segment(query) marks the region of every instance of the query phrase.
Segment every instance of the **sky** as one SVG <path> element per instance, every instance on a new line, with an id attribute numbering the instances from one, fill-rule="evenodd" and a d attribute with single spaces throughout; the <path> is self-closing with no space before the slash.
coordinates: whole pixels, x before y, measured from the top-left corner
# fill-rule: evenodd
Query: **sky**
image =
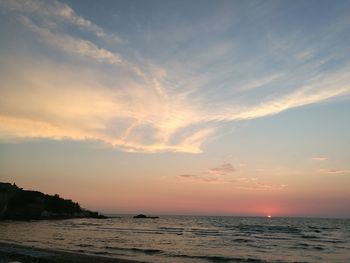
<path id="1" fill-rule="evenodd" d="M 109 213 L 282 216 L 350 217 L 350 1 L 183 1 L 119 1 L 90 1 L 0 0 L 0 179 L 27 189 L 33 189 L 78 201 L 83 207 Z"/>

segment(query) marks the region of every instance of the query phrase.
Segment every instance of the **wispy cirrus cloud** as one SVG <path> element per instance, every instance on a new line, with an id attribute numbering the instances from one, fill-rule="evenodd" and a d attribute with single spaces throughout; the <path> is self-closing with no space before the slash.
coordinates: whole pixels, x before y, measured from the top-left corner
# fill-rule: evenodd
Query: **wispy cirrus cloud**
<path id="1" fill-rule="evenodd" d="M 183 41 L 189 44 L 175 50 L 173 56 L 169 55 L 164 63 L 143 57 L 142 51 L 134 50 L 138 56 L 132 57 L 108 48 L 102 42 L 112 40 L 118 45 L 128 46 L 128 40 L 122 40 L 117 34 L 108 32 L 88 19 L 81 16 L 68 5 L 57 1 L 30 0 L 26 1 L 7 1 L 1 0 L 0 5 L 8 14 L 16 16 L 24 28 L 28 29 L 39 42 L 61 51 L 69 57 L 69 62 L 59 62 L 53 57 L 42 58 L 38 59 L 30 54 L 12 54 L 3 57 L 1 64 L 0 113 L 2 123 L 0 133 L 2 140 L 16 140 L 36 138 L 87 140 L 99 141 L 126 151 L 147 152 L 176 152 L 201 153 L 204 144 L 220 132 L 222 123 L 254 119 L 277 114 L 286 110 L 350 95 L 350 65 L 345 63 L 342 67 L 326 71 L 321 71 L 325 58 L 301 64 L 300 59 L 317 57 L 317 47 L 310 49 L 303 47 L 304 53 L 298 56 L 300 50 L 294 52 L 295 61 L 288 60 L 287 66 L 265 72 L 260 68 L 266 68 L 258 62 L 269 59 L 261 56 L 258 60 L 242 59 L 234 65 L 228 57 L 236 57 L 244 51 L 237 39 L 225 39 L 220 42 L 205 41 L 198 47 L 193 44 L 193 38 L 199 40 L 202 25 L 196 25 L 195 30 L 187 29 Z M 235 168 L 228 164 L 208 170 L 206 175 L 224 175 L 235 172 Z M 96 37 L 89 38 L 82 34 L 75 34 L 75 29 L 91 34 Z M 225 24 L 230 25 L 229 17 L 223 20 Z M 265 54 L 264 45 L 258 54 Z M 220 26 L 211 30 L 223 30 Z M 84 63 L 77 58 L 84 57 Z M 253 92 L 260 92 L 257 97 Z"/>
<path id="2" fill-rule="evenodd" d="M 283 111 L 290 109 L 320 102 L 343 95 L 348 95 L 350 92 L 350 85 L 346 83 L 350 80 L 346 70 L 321 77 L 316 80 L 310 82 L 308 85 L 286 95 L 274 99 L 268 100 L 255 106 L 245 107 L 238 110 L 232 109 L 230 114 L 228 110 L 227 113 L 222 113 L 216 116 L 218 119 L 229 120 L 252 119 L 277 114 Z"/>
<path id="3" fill-rule="evenodd" d="M 100 62 L 104 62 L 112 64 L 118 64 L 122 62 L 121 58 L 119 55 L 109 51 L 103 48 L 100 48 L 91 42 L 90 41 L 78 38 L 65 34 L 53 32 L 48 28 L 38 26 L 31 21 L 28 17 L 20 16 L 20 21 L 27 27 L 32 31 L 39 35 L 41 40 L 57 48 L 70 53 L 75 53 L 88 58 L 94 59 Z"/>
<path id="4" fill-rule="evenodd" d="M 263 87 L 263 86 L 267 85 L 281 77 L 281 75 L 277 73 L 274 74 L 265 76 L 264 76 L 258 79 L 251 81 L 245 82 L 247 83 L 242 83 L 242 85 L 239 90 L 242 91 L 248 91 Z"/>
<path id="5" fill-rule="evenodd" d="M 45 24 L 51 27 L 55 27 L 58 26 L 58 23 L 70 24 L 83 30 L 89 31 L 99 37 L 111 39 L 119 43 L 125 42 L 118 36 L 114 34 L 105 32 L 103 29 L 91 21 L 79 15 L 68 5 L 64 3 L 55 0 L 50 2 L 39 0 L 27 0 L 23 1 L 17 0 L 8 1 L 4 0 L 0 0 L 0 6 L 5 10 L 18 13 L 25 15 L 33 16 L 37 20 L 41 20 L 41 23 Z"/>

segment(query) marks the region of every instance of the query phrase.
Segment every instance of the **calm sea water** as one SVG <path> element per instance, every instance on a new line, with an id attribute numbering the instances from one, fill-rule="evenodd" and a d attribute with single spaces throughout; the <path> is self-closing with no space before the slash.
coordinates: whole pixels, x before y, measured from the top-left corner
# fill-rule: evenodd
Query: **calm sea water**
<path id="1" fill-rule="evenodd" d="M 276 218 L 228 217 L 200 217 L 178 216 L 164 216 L 159 219 L 134 219 L 129 216 L 102 220 L 94 219 L 80 219 L 53 221 L 12 222 L 14 221 L 0 222 L 0 240 L 8 242 L 24 244 L 44 248 L 60 249 L 114 257 L 140 260 L 151 262 L 266 262 L 350 262 L 350 220 L 332 219 Z"/>

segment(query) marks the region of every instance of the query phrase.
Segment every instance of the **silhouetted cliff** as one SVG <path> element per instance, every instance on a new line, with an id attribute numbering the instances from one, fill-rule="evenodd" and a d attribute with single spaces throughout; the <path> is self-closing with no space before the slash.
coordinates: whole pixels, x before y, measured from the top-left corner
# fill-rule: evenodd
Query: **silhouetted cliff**
<path id="1" fill-rule="evenodd" d="M 92 212 L 81 208 L 79 204 L 72 201 L 61 198 L 59 195 L 49 195 L 36 191 L 31 191 L 25 190 L 9 183 L 0 183 L 0 219 L 24 220 L 37 219 L 55 219 L 78 218 L 106 218 L 102 215 L 100 215 L 96 212 Z"/>

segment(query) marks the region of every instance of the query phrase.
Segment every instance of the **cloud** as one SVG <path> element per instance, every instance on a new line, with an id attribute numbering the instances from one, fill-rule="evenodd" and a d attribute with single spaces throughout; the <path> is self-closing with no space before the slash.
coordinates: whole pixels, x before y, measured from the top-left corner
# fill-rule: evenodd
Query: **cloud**
<path id="1" fill-rule="evenodd" d="M 279 184 L 281 185 L 275 184 L 270 184 L 255 182 L 253 182 L 253 183 L 245 185 L 236 185 L 237 190 L 238 189 L 256 191 L 279 191 L 287 188 L 288 186 L 284 184 Z"/>
<path id="2" fill-rule="evenodd" d="M 100 62 L 104 62 L 112 64 L 118 64 L 122 62 L 120 56 L 105 49 L 97 47 L 96 45 L 89 41 L 84 39 L 76 38 L 66 34 L 54 33 L 47 28 L 40 27 L 34 24 L 29 18 L 24 16 L 20 16 L 20 21 L 27 27 L 31 30 L 39 35 L 41 40 L 57 48 L 70 53 L 75 53 L 87 57 L 94 59 Z"/>
<path id="3" fill-rule="evenodd" d="M 31 0 L 24 0 L 26 1 L 16 0 L 7 1 L 5 0 L 0 0 L 0 6 L 5 10 L 33 16 L 37 19 L 47 19 L 44 22 L 48 23 L 48 20 L 52 22 L 48 24 L 52 26 L 54 21 L 62 23 L 70 24 L 84 30 L 91 32 L 97 36 L 103 38 L 107 38 L 112 39 L 119 43 L 123 43 L 124 41 L 114 34 L 106 33 L 103 29 L 84 17 L 80 16 L 68 5 L 55 0 L 51 1 Z"/>
<path id="4" fill-rule="evenodd" d="M 236 171 L 236 169 L 229 163 L 227 163 L 220 166 L 209 169 L 209 173 L 211 174 L 220 175 L 224 175 L 229 174 Z"/>
<path id="5" fill-rule="evenodd" d="M 203 171 L 197 174 L 185 174 L 177 175 L 181 178 L 189 179 L 193 181 L 210 182 L 225 182 L 227 177 L 230 177 L 236 170 L 231 163 L 227 163 L 211 168 L 205 171 Z"/>
<path id="6" fill-rule="evenodd" d="M 239 89 L 241 91 L 248 91 L 256 89 L 264 86 L 267 85 L 281 77 L 281 74 L 275 73 L 277 74 L 275 74 L 264 76 L 262 78 L 244 83 L 242 85 Z"/>
<path id="7" fill-rule="evenodd" d="M 311 82 L 309 85 L 295 91 L 280 98 L 273 99 L 259 104 L 259 105 L 244 109 L 238 110 L 232 109 L 231 112 L 237 112 L 232 114 L 227 113 L 223 113 L 216 116 L 217 119 L 226 120 L 240 120 L 253 119 L 267 116 L 277 114 L 283 111 L 294 108 L 316 103 L 340 96 L 350 94 L 350 83 L 349 85 L 350 77 L 344 70 L 341 73 L 331 74 L 315 81 Z"/>
<path id="8" fill-rule="evenodd" d="M 188 178 L 192 178 L 197 177 L 197 175 L 191 174 L 183 174 L 179 175 L 179 177 Z"/>
<path id="9" fill-rule="evenodd" d="M 185 138 L 182 142 L 183 144 L 188 145 L 188 149 L 193 153 L 199 153 L 201 152 L 200 148 L 202 144 L 208 137 L 214 133 L 215 129 L 216 128 L 205 128 L 195 132 L 191 135 Z"/>
<path id="10" fill-rule="evenodd" d="M 328 158 L 324 156 L 317 156 L 310 158 L 315 161 L 326 161 Z"/>
<path id="11" fill-rule="evenodd" d="M 30 30 L 39 41 L 66 53 L 69 60 L 48 55 L 44 58 L 25 53 L 12 53 L 3 56 L 0 65 L 0 75 L 2 82 L 0 89 L 0 115 L 1 121 L 0 140 L 42 139 L 66 140 L 65 139 L 98 141 L 125 151 L 150 153 L 157 152 L 175 152 L 198 153 L 202 152 L 205 144 L 218 134 L 222 134 L 222 124 L 242 120 L 249 120 L 272 115 L 294 108 L 350 95 L 350 65 L 345 64 L 341 67 L 324 72 L 319 69 L 320 60 L 302 66 L 298 75 L 288 67 L 269 72 L 260 71 L 253 67 L 262 60 L 244 61 L 232 65 L 227 61 L 227 57 L 235 57 L 237 46 L 226 39 L 217 43 L 205 43 L 199 48 L 195 46 L 169 57 L 169 64 L 149 60 L 142 56 L 142 50 L 129 47 L 136 55 L 132 58 L 121 52 L 114 52 L 103 46 L 103 42 L 113 38 L 118 45 L 122 43 L 127 46 L 128 41 L 118 41 L 117 35 L 108 33 L 88 19 L 77 14 L 69 5 L 55 1 L 8 1 L 0 0 L 0 7 L 10 14 L 14 14 L 25 27 Z M 211 180 L 215 177 L 228 176 L 236 171 L 232 165 L 227 163 L 204 172 L 201 176 L 203 180 Z M 73 34 L 78 30 L 96 36 L 83 39 L 81 34 Z M 313 48 L 312 57 L 316 56 L 318 48 Z M 189 28 L 186 37 L 191 37 Z M 253 92 L 262 92 L 256 96 Z M 300 64 L 293 64 L 297 69 Z M 257 73 L 258 78 L 251 77 Z M 84 58 L 83 64 L 80 58 Z"/>
<path id="12" fill-rule="evenodd" d="M 36 138 L 87 140 L 99 141 L 126 151 L 151 152 L 167 151 L 176 152 L 200 152 L 199 146 L 213 130 L 212 128 L 196 130 L 172 143 L 169 139 L 175 133 L 181 133 L 181 128 L 187 126 L 189 121 L 195 118 L 195 111 L 183 103 L 181 99 L 174 96 L 172 101 L 164 103 L 163 98 L 144 81 L 138 82 L 131 79 L 119 80 L 123 83 L 128 82 L 127 89 L 120 88 L 118 83 L 107 75 L 105 81 L 113 82 L 118 88 L 102 86 L 96 79 L 96 72 L 87 69 L 83 69 L 79 66 L 75 67 L 59 66 L 50 62 L 34 61 L 22 64 L 12 61 L 0 74 L 4 84 L 1 89 L 0 104 L 2 123 L 1 129 L 2 138 L 22 139 Z"/>
<path id="13" fill-rule="evenodd" d="M 225 184 L 230 185 L 236 189 L 251 190 L 263 191 L 272 190 L 282 190 L 288 186 L 284 184 L 270 184 L 263 182 L 257 178 L 247 177 L 242 177 L 235 173 L 238 171 L 230 163 L 226 163 L 199 173 L 195 174 L 183 174 L 176 176 L 184 182 L 190 183 L 221 184 Z"/>
<path id="14" fill-rule="evenodd" d="M 188 182 L 193 182 L 210 183 L 225 183 L 219 178 L 210 176 L 206 176 L 194 174 L 182 174 L 177 176 L 184 179 Z"/>
<path id="15" fill-rule="evenodd" d="M 327 169 L 322 169 L 318 170 L 322 173 L 327 174 L 334 174 L 332 175 L 341 174 L 346 174 L 350 173 L 350 170 L 336 169 L 331 168 Z"/>

